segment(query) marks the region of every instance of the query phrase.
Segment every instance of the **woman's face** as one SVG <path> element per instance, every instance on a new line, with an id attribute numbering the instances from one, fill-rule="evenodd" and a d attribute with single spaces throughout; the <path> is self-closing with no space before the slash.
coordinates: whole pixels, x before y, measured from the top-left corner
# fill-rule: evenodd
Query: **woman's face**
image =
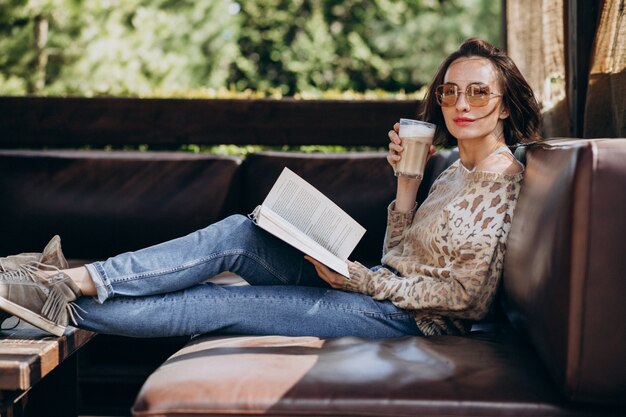
<path id="1" fill-rule="evenodd" d="M 463 57 L 453 61 L 448 68 L 444 77 L 444 83 L 456 84 L 460 93 L 456 103 L 451 106 L 442 106 L 442 110 L 447 129 L 460 142 L 476 139 L 483 139 L 490 136 L 498 137 L 502 135 L 502 120 L 508 116 L 508 112 L 503 108 L 501 96 L 492 95 L 488 103 L 483 107 L 471 106 L 467 100 L 465 93 L 468 84 L 475 83 L 488 84 L 490 91 L 498 94 L 502 93 L 495 68 L 489 60 L 479 57 Z"/>

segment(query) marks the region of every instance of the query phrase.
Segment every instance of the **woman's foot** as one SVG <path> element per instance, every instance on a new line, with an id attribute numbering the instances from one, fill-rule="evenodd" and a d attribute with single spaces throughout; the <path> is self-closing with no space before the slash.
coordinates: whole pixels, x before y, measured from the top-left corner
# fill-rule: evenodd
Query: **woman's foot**
<path id="1" fill-rule="evenodd" d="M 61 238 L 56 234 L 45 247 L 41 253 L 23 253 L 6 257 L 0 257 L 0 273 L 16 270 L 23 265 L 34 262 L 39 262 L 56 267 L 60 269 L 65 269 L 69 266 L 61 248 Z M 8 328 L 2 327 L 6 319 L 10 319 L 12 315 L 0 309 L 0 330 L 9 330 L 15 327 L 19 324 L 19 319 Z"/>
<path id="2" fill-rule="evenodd" d="M 75 307 L 72 303 L 76 298 L 82 295 L 80 290 L 68 275 L 60 271 L 56 267 L 35 262 L 22 265 L 14 270 L 0 273 L 0 309 L 19 318 L 24 320 L 41 329 L 58 336 L 62 336 L 70 319 L 74 322 Z"/>
<path id="3" fill-rule="evenodd" d="M 17 255 L 13 255 L 5 257 L 0 257 L 0 273 L 14 270 L 23 265 L 33 262 L 38 262 L 56 267 L 60 269 L 64 269 L 68 268 L 68 263 L 61 249 L 61 238 L 56 234 L 47 244 L 41 253 L 22 253 Z"/>

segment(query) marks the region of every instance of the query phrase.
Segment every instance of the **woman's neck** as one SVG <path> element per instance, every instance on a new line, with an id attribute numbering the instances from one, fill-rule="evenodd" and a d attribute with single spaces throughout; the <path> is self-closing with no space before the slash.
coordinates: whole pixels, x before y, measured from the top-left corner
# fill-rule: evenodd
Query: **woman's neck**
<path id="1" fill-rule="evenodd" d="M 472 170 L 486 158 L 497 149 L 506 145 L 503 136 L 498 137 L 494 135 L 487 135 L 489 136 L 479 139 L 471 139 L 459 141 L 458 142 L 459 153 L 461 162 L 468 170 Z"/>

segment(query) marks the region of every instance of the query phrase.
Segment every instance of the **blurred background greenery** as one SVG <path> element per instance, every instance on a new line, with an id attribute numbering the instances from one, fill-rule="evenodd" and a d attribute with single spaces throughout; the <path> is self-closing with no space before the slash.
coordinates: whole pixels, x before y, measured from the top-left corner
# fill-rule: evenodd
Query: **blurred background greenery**
<path id="1" fill-rule="evenodd" d="M 267 97 L 334 98 L 401 96 L 415 94 L 429 81 L 443 57 L 456 48 L 463 39 L 478 35 L 498 45 L 500 36 L 500 0 L 99 0 L 0 0 L 0 95 L 42 95 L 172 97 Z"/>

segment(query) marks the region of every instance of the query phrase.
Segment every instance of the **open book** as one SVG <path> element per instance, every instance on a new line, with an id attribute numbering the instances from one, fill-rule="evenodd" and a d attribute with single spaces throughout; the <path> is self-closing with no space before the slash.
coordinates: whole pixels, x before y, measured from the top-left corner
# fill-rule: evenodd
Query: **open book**
<path id="1" fill-rule="evenodd" d="M 257 207 L 249 216 L 258 226 L 324 264 L 335 271 L 349 278 L 346 260 L 364 234 L 366 230 L 334 203 L 315 188 L 288 168 L 284 169 L 261 205 Z"/>

